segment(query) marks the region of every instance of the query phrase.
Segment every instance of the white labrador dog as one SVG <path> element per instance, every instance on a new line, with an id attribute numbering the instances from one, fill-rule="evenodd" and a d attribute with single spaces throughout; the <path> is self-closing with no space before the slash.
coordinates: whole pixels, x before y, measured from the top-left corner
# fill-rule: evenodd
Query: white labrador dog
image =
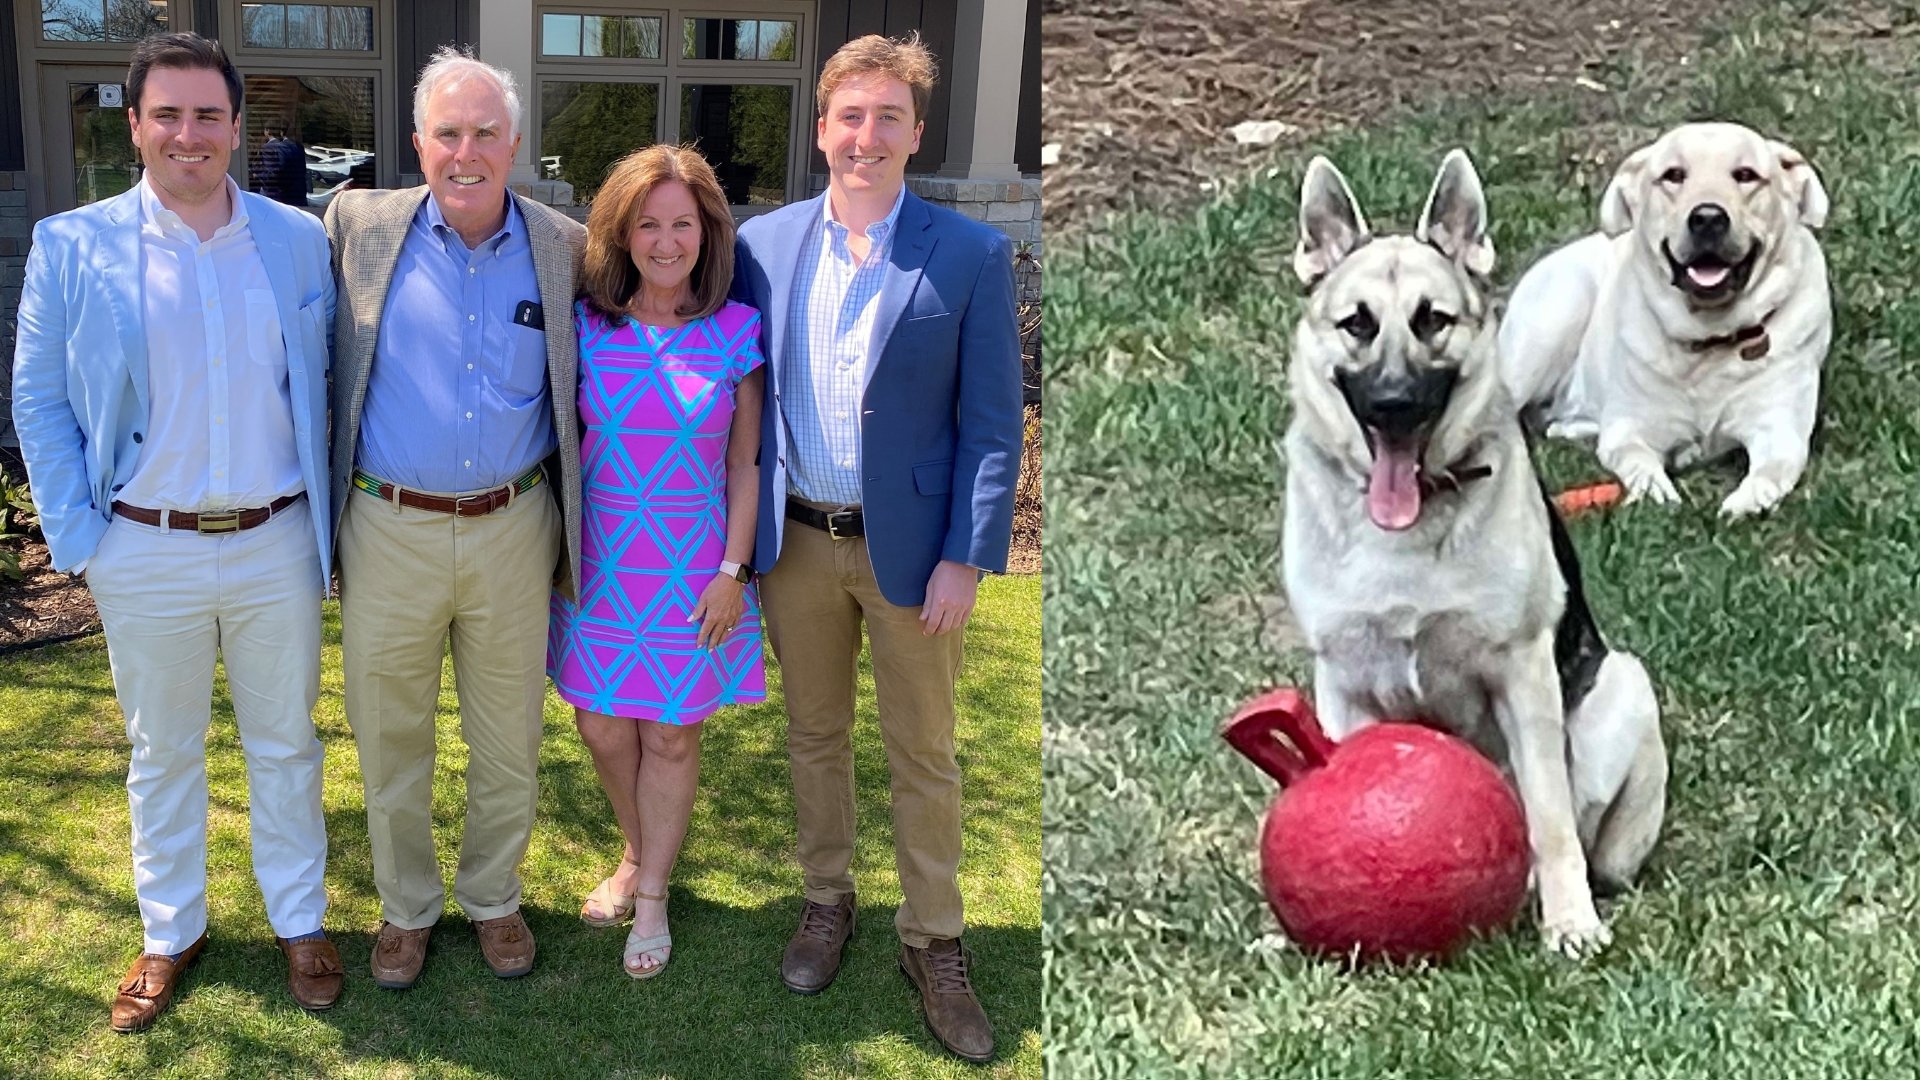
<path id="1" fill-rule="evenodd" d="M 1555 251 L 1523 275 L 1510 300 L 1500 336 L 1501 375 L 1515 404 L 1544 420 L 1551 436 L 1597 440 L 1597 457 L 1626 487 L 1628 500 L 1678 501 L 1668 470 L 1745 448 L 1748 474 L 1721 506 L 1722 515 L 1740 517 L 1770 509 L 1794 488 L 1806 465 L 1823 363 L 1832 333 L 1826 262 L 1812 232 L 1828 215 L 1828 196 L 1811 166 L 1791 147 L 1734 124 L 1704 123 L 1678 127 L 1626 158 L 1602 197 L 1599 232 Z"/>
<path id="2" fill-rule="evenodd" d="M 1637 658 L 1605 648 L 1584 600 L 1574 552 L 1535 475 L 1520 424 L 1497 377 L 1495 317 L 1484 280 L 1494 260 L 1481 184 L 1466 154 L 1456 150 L 1443 163 L 1413 237 L 1372 237 L 1343 177 L 1325 158 L 1315 158 L 1304 179 L 1295 270 L 1310 289 L 1291 353 L 1284 562 L 1290 604 L 1315 655 L 1315 699 L 1321 722 L 1335 740 L 1381 718 L 1420 719 L 1468 739 L 1511 772 L 1525 808 L 1545 946 L 1581 956 L 1609 941 L 1589 885 L 1626 886 L 1655 844 L 1664 812 L 1667 764 L 1653 687 Z"/>

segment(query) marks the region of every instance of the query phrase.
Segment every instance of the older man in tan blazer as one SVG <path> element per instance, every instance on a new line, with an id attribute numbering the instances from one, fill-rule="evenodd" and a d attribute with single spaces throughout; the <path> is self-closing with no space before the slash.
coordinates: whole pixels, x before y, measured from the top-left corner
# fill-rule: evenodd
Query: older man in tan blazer
<path id="1" fill-rule="evenodd" d="M 580 538 L 576 339 L 570 312 L 585 229 L 564 216 L 506 191 L 523 113 L 512 74 L 445 47 L 423 71 L 414 96 L 416 146 L 427 182 L 421 189 L 339 194 L 326 213 L 338 284 L 333 402 L 332 476 L 341 592 L 346 709 L 362 765 L 375 877 L 384 917 L 370 967 L 377 985 L 400 990 L 416 982 L 446 898 L 431 834 L 435 717 L 444 649 L 450 638 L 468 768 L 466 821 L 453 894 L 473 923 L 487 963 L 503 979 L 531 971 L 535 945 L 521 913 L 519 866 L 531 841 L 544 690 L 549 589 L 578 581 Z"/>

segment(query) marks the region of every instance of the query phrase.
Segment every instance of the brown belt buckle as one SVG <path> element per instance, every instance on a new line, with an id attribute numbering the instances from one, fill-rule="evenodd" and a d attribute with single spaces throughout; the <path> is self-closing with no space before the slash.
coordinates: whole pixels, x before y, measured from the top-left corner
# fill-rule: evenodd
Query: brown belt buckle
<path id="1" fill-rule="evenodd" d="M 239 531 L 241 511 L 236 510 L 216 513 L 203 513 L 197 516 L 196 531 L 201 534 L 219 534 Z"/>
<path id="2" fill-rule="evenodd" d="M 482 516 L 496 508 L 488 504 L 497 495 L 497 491 L 489 491 L 482 493 L 454 498 L 454 516 Z M 463 512 L 464 508 L 470 504 L 485 507 L 476 514 L 468 514 Z"/>
<path id="3" fill-rule="evenodd" d="M 832 511 L 826 513 L 827 531 L 831 539 L 836 540 L 853 539 L 858 537 L 852 535 L 843 535 L 837 531 L 835 524 L 836 519 L 844 517 L 849 519 L 858 511 L 848 510 Z"/>

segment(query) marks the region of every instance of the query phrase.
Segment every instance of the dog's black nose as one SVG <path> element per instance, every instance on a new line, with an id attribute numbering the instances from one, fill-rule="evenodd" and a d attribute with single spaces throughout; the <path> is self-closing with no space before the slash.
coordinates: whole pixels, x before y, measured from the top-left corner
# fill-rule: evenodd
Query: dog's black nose
<path id="1" fill-rule="evenodd" d="M 1718 239 L 1724 236 L 1728 231 L 1730 220 L 1726 210 L 1718 204 L 1704 203 L 1694 207 L 1689 214 L 1687 221 L 1689 233 L 1702 239 Z"/>
<path id="2" fill-rule="evenodd" d="M 1444 410 L 1457 374 L 1454 370 L 1427 368 L 1412 372 L 1387 373 L 1376 367 L 1363 372 L 1336 372 L 1336 381 L 1351 410 L 1362 425 L 1396 436 L 1412 435 L 1425 424 L 1435 419 Z"/>

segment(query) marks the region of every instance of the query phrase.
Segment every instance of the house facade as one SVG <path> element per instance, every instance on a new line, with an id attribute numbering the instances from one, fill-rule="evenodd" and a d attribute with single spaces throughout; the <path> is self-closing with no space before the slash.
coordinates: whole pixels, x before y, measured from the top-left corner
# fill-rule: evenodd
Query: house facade
<path id="1" fill-rule="evenodd" d="M 341 189 L 413 186 L 421 181 L 412 136 L 411 91 L 416 72 L 442 43 L 472 44 L 481 58 L 516 72 L 526 115 L 512 182 L 520 192 L 581 216 L 611 161 L 653 142 L 695 143 L 714 165 L 738 218 L 812 196 L 825 186 L 826 163 L 813 144 L 813 88 L 820 66 L 843 42 L 868 33 L 920 33 L 942 63 L 919 152 L 908 162 L 909 184 L 917 193 L 997 226 L 1018 241 L 1039 242 L 1039 0 L 320 0 L 292 3 L 233 0 L 0 0 L 0 354 L 10 372 L 16 310 L 34 221 L 124 191 L 139 179 L 121 86 L 134 40 L 158 30 L 192 30 L 222 40 L 245 83 L 244 148 L 234 155 L 233 178 L 242 186 L 318 212 Z M 11 422 L 0 413 L 0 441 L 11 442 Z"/>

